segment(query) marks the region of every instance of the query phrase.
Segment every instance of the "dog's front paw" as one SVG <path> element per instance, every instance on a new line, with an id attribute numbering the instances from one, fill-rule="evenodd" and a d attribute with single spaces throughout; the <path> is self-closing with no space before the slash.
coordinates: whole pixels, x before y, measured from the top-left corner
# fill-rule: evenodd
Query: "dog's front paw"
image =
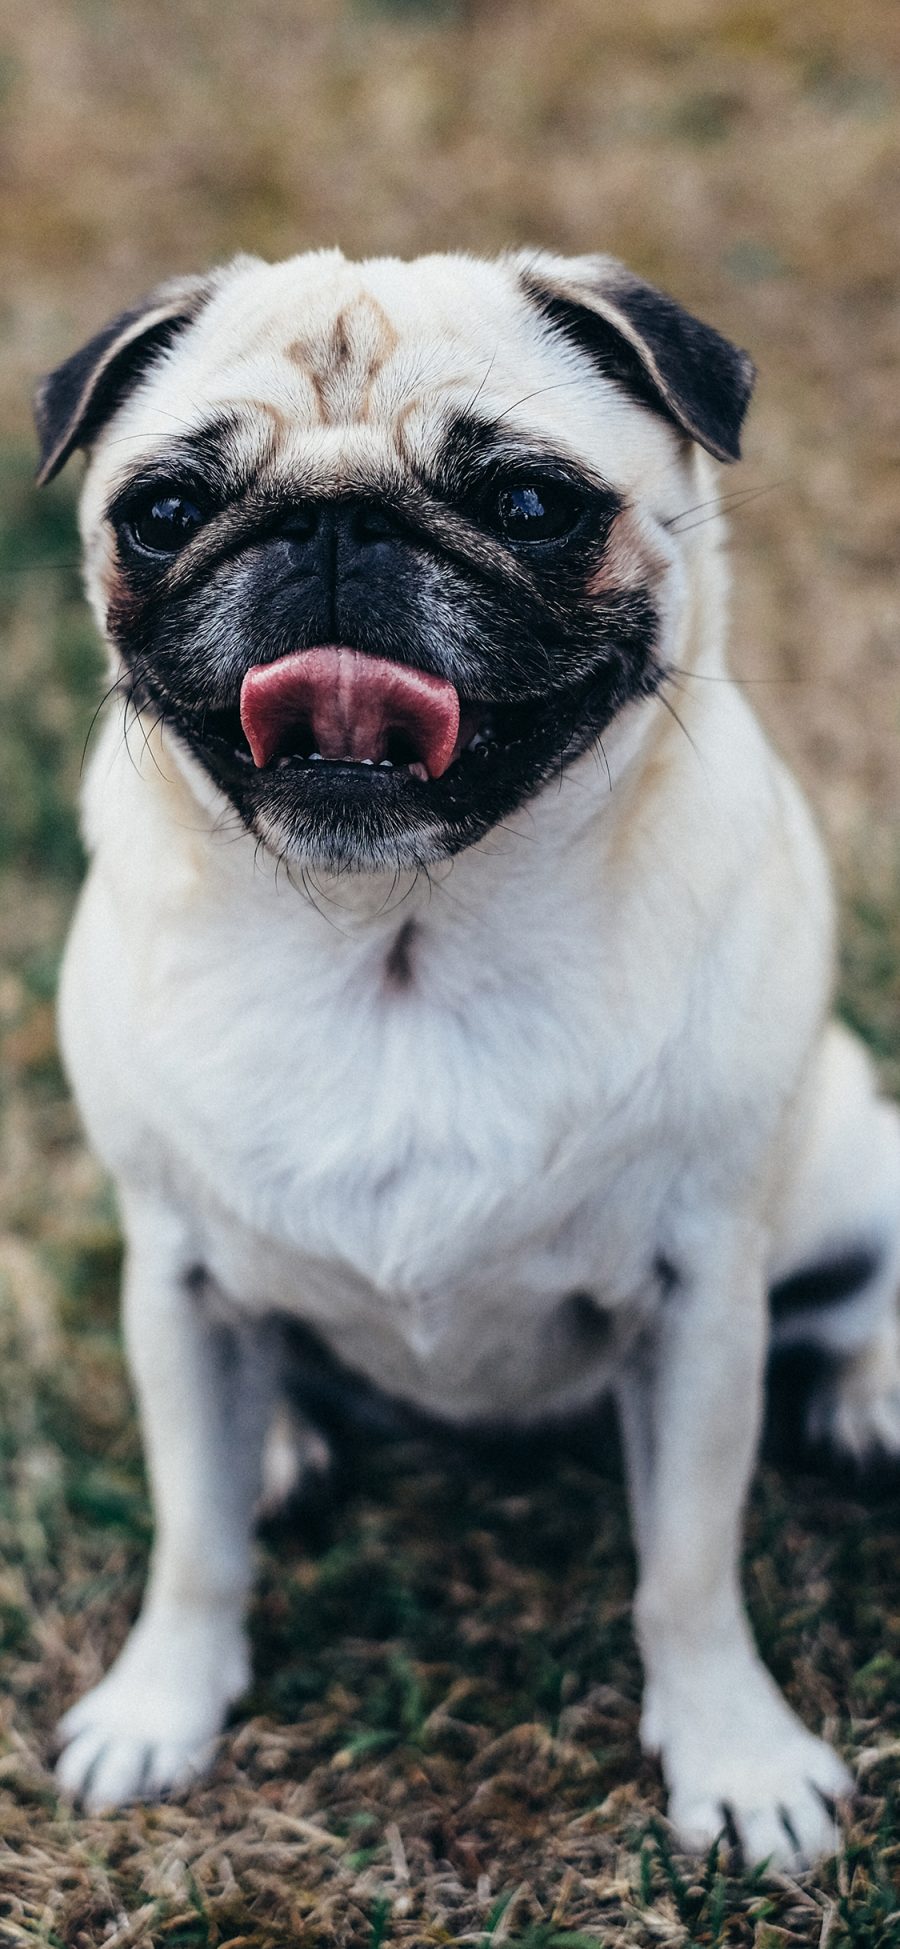
<path id="1" fill-rule="evenodd" d="M 850 1792 L 851 1780 L 840 1759 L 826 1743 L 809 1735 L 776 1752 L 733 1755 L 728 1762 L 686 1767 L 672 1772 L 669 1814 L 683 1845 L 692 1852 L 705 1853 L 723 1829 L 737 1841 L 748 1865 L 766 1861 L 771 1867 L 795 1871 L 836 1850 L 840 1838 L 833 1804 Z"/>
<path id="2" fill-rule="evenodd" d="M 106 1678 L 68 1711 L 57 1730 L 62 1749 L 55 1772 L 62 1791 L 92 1813 L 137 1800 L 153 1800 L 168 1792 L 182 1790 L 207 1769 L 228 1708 L 247 1686 L 247 1656 L 241 1631 L 214 1614 L 189 1614 L 175 1609 L 141 1620 Z"/>
<path id="3" fill-rule="evenodd" d="M 739 1846 L 746 1862 L 795 1871 L 836 1850 L 840 1839 L 835 1806 L 852 1791 L 852 1779 L 842 1761 L 827 1743 L 808 1732 L 779 1698 L 772 1700 L 766 1687 L 751 1686 L 729 1704 L 720 1698 L 718 1711 L 702 1706 L 677 1722 L 672 1713 L 662 1714 L 657 1702 L 651 1707 L 650 1728 L 645 1714 L 644 1743 L 659 1749 L 669 1792 L 669 1816 L 684 1848 L 704 1854 L 722 1832 Z"/>

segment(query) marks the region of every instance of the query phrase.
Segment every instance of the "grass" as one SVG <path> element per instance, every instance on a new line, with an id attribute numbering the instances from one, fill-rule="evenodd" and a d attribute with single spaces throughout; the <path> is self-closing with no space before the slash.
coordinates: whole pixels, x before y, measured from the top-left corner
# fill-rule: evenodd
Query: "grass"
<path id="1" fill-rule="evenodd" d="M 6 118 L 0 233 L 10 269 L 0 319 L 6 357 L 0 382 L 0 1089 L 0 1945 L 73 1949 L 200 1945 L 224 1949 L 505 1943 L 531 1949 L 598 1944 L 888 1949 L 900 1940 L 900 1581 L 897 1497 L 761 1468 L 750 1511 L 744 1575 L 756 1632 L 771 1667 L 809 1723 L 827 1726 L 857 1766 L 861 1791 L 840 1859 L 801 1879 L 733 1873 L 724 1857 L 693 1864 L 673 1851 L 657 1772 L 637 1751 L 639 1673 L 629 1620 L 634 1563 L 615 1454 L 590 1468 L 568 1455 L 526 1480 L 483 1467 L 464 1474 L 418 1446 L 370 1456 L 328 1522 L 265 1535 L 253 1619 L 255 1686 L 223 1744 L 212 1777 L 182 1803 L 83 1820 L 57 1801 L 48 1766 L 56 1717 L 117 1650 L 140 1597 L 151 1519 L 117 1328 L 118 1240 L 109 1190 L 81 1142 L 54 1048 L 52 1001 L 61 943 L 82 866 L 73 806 L 102 664 L 79 593 L 71 486 L 34 494 L 24 401 L 34 375 L 155 278 L 245 246 L 273 255 L 339 235 L 348 250 L 530 241 L 620 251 L 751 345 L 763 373 L 739 486 L 761 491 L 735 512 L 735 668 L 812 793 L 835 855 L 845 908 L 842 1005 L 900 1094 L 900 694 L 896 671 L 896 253 L 892 232 L 900 67 L 891 17 L 879 1 L 799 0 L 789 11 L 764 0 L 535 0 L 534 6 L 261 0 L 258 7 L 10 0 L 0 37 L 0 114 Z"/>

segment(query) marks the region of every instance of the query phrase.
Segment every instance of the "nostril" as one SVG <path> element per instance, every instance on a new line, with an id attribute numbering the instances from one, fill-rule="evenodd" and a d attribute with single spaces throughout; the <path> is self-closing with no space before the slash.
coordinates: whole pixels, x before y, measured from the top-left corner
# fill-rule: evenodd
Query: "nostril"
<path id="1" fill-rule="evenodd" d="M 291 509 L 280 525 L 280 533 L 289 540 L 300 541 L 311 539 L 318 529 L 320 518 L 320 510 L 311 504 L 299 504 Z"/>
<path id="2" fill-rule="evenodd" d="M 378 503 L 361 504 L 352 511 L 350 524 L 352 537 L 357 542 L 371 542 L 391 538 L 399 533 L 399 523 L 392 511 Z"/>

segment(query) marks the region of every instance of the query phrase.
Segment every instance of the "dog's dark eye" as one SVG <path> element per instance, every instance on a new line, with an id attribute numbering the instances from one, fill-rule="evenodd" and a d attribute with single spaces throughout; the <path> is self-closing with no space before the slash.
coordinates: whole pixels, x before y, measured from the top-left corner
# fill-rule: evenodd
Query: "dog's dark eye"
<path id="1" fill-rule="evenodd" d="M 571 532 L 578 524 L 584 511 L 584 502 L 576 491 L 564 484 L 548 480 L 536 479 L 497 487 L 483 503 L 483 519 L 509 542 L 538 542 L 559 538 Z"/>
<path id="2" fill-rule="evenodd" d="M 124 524 L 126 536 L 139 548 L 155 554 L 172 555 L 182 548 L 204 519 L 201 507 L 185 493 L 163 490 L 145 499 L 129 511 Z"/>

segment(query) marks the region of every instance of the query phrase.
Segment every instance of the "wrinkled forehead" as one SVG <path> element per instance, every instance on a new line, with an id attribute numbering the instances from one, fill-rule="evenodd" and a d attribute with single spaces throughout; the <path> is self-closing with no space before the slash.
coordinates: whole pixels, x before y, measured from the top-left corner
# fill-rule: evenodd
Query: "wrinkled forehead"
<path id="1" fill-rule="evenodd" d="M 664 424 L 638 408 L 564 336 L 552 330 L 530 302 L 512 265 L 444 255 L 407 262 L 385 258 L 354 265 L 337 252 L 309 254 L 274 266 L 249 260 L 234 266 L 195 323 L 148 375 L 120 416 L 117 455 L 108 456 L 117 473 L 222 418 L 255 456 L 262 441 L 282 472 L 339 480 L 342 469 L 383 471 L 386 465 L 433 465 L 448 426 L 458 414 L 473 414 L 502 436 L 524 437 L 600 469 L 612 485 L 630 490 L 671 469 L 674 443 Z"/>

